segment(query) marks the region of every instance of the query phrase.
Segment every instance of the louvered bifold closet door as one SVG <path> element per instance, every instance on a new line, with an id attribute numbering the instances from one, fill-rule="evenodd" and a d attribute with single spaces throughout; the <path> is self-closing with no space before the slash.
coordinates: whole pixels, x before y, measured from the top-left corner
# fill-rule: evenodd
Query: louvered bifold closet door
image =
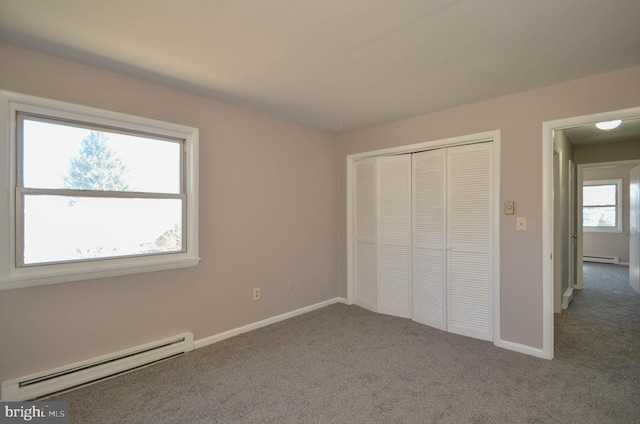
<path id="1" fill-rule="evenodd" d="M 379 179 L 379 216 L 378 239 L 378 312 L 391 315 L 407 318 L 411 317 L 410 298 L 411 223 L 411 155 L 399 155 L 395 156 L 380 157 L 378 165 Z"/>
<path id="2" fill-rule="evenodd" d="M 376 285 L 377 273 L 376 257 L 377 205 L 377 185 L 376 158 L 355 162 L 354 195 L 354 246 L 355 304 L 376 312 L 376 298 L 377 289 Z"/>
<path id="3" fill-rule="evenodd" d="M 449 148 L 447 164 L 448 199 L 447 210 L 448 232 L 447 278 L 448 318 L 447 328 L 450 332 L 486 340 L 492 340 L 491 297 L 491 270 L 492 258 L 491 233 L 491 174 L 492 170 L 491 155 L 492 143 L 482 143 L 472 145 Z"/>
<path id="4" fill-rule="evenodd" d="M 412 317 L 414 321 L 432 326 L 446 331 L 446 223 L 445 218 L 446 192 L 446 148 L 413 154 L 413 182 L 412 186 L 413 200 L 413 219 L 412 302 L 413 306 Z"/>

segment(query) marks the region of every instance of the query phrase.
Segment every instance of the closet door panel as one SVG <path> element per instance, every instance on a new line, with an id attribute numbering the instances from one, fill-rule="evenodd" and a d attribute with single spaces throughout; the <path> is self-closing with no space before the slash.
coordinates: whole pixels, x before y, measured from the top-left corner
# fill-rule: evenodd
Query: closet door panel
<path id="1" fill-rule="evenodd" d="M 411 318 L 415 321 L 445 330 L 447 322 L 446 297 L 446 216 L 445 212 L 446 200 L 446 149 L 442 149 L 413 154 L 412 198 L 413 216 L 412 304 L 413 309 Z"/>
<path id="2" fill-rule="evenodd" d="M 491 251 L 491 208 L 492 200 L 491 191 L 492 183 L 491 142 L 472 145 L 449 148 L 447 152 L 447 170 L 448 192 L 447 217 L 448 229 L 447 298 L 448 302 L 447 327 L 450 332 L 486 340 L 492 340 L 491 299 Z"/>
<path id="3" fill-rule="evenodd" d="M 377 222 L 377 169 L 376 159 L 367 159 L 355 163 L 354 190 L 354 266 L 355 280 L 354 289 L 355 293 L 354 304 L 376 312 L 377 284 L 377 248 L 376 244 Z"/>
<path id="4" fill-rule="evenodd" d="M 355 242 L 355 259 L 356 263 L 355 270 L 356 275 L 355 284 L 355 304 L 369 310 L 376 311 L 376 248 L 375 244 L 367 243 L 361 243 Z"/>
<path id="5" fill-rule="evenodd" d="M 428 325 L 442 330 L 446 330 L 446 301 L 444 285 L 445 279 L 444 270 L 445 256 L 444 252 L 431 249 L 414 248 L 413 270 L 414 274 L 412 296 L 413 294 L 413 306 L 412 319 L 417 322 Z"/>
<path id="6" fill-rule="evenodd" d="M 378 267 L 378 312 L 401 317 L 410 317 L 410 269 L 411 257 L 410 253 L 411 227 L 411 159 L 409 155 L 399 155 L 378 158 L 379 188 Z"/>
<path id="7" fill-rule="evenodd" d="M 410 274 L 409 270 L 410 256 L 410 250 L 409 246 L 403 246 L 381 245 L 379 254 L 380 262 L 379 288 L 378 311 L 385 314 L 408 318 L 410 317 Z"/>
<path id="8" fill-rule="evenodd" d="M 449 257 L 450 267 L 450 273 L 449 277 L 450 283 L 450 303 L 451 331 L 457 333 L 483 339 L 491 340 L 490 336 L 491 324 L 490 318 L 491 290 L 489 276 L 490 269 L 488 259 L 488 255 L 480 253 L 460 252 L 451 252 Z"/>

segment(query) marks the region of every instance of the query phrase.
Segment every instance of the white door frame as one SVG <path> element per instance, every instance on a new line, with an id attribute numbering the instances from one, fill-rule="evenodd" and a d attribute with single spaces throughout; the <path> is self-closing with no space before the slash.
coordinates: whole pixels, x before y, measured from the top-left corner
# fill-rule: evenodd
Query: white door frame
<path id="1" fill-rule="evenodd" d="M 354 161 L 370 157 L 413 153 L 425 150 L 463 145 L 491 141 L 493 145 L 493 174 L 492 178 L 493 208 L 492 224 L 493 232 L 493 254 L 492 274 L 493 278 L 492 285 L 492 312 L 493 340 L 494 344 L 499 344 L 501 340 L 500 325 L 500 213 L 501 209 L 500 184 L 500 171 L 501 167 L 500 156 L 501 130 L 487 132 L 431 141 L 379 150 L 348 155 L 346 159 L 347 171 L 347 296 L 347 302 L 350 306 L 354 301 L 354 259 L 353 250 L 354 246 L 353 233 L 353 195 Z"/>
<path id="2" fill-rule="evenodd" d="M 640 284 L 639 267 L 640 267 L 638 254 L 640 249 L 638 235 L 640 224 L 640 199 L 638 198 L 637 187 L 640 170 L 640 165 L 632 168 L 630 172 L 630 202 L 629 206 L 630 224 L 628 231 L 629 237 L 629 281 L 630 285 L 636 292 L 640 293 Z"/>
<path id="3" fill-rule="evenodd" d="M 553 132 L 557 130 L 592 124 L 602 121 L 617 119 L 631 119 L 640 117 L 640 107 L 613 111 L 543 122 L 542 153 L 543 153 L 542 168 L 542 233 L 543 303 L 543 340 L 542 357 L 552 359 L 554 355 L 554 286 L 553 273 L 555 256 L 553 250 L 553 232 L 554 228 L 553 217 L 554 208 L 553 187 Z M 580 246 L 579 246 L 577 262 L 577 277 L 582 278 L 580 267 L 582 263 Z M 578 230 L 582 226 L 578 221 Z M 581 193 L 577 197 L 581 200 Z"/>

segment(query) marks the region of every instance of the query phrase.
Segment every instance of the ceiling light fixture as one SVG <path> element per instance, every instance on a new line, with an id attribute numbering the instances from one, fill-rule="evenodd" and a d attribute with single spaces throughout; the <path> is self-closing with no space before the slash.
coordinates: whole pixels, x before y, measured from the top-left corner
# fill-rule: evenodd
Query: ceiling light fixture
<path id="1" fill-rule="evenodd" d="M 596 123 L 596 127 L 602 130 L 609 130 L 617 128 L 621 123 L 621 120 L 613 120 L 611 121 L 605 121 Z"/>

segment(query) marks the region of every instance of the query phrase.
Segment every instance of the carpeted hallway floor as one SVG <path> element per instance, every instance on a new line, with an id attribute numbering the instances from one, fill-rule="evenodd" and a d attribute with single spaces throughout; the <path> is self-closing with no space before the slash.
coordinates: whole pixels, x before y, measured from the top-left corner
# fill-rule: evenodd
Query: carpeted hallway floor
<path id="1" fill-rule="evenodd" d="M 577 290 L 574 300 L 568 310 L 555 317 L 555 328 L 556 358 L 564 359 L 592 361 L 602 356 L 608 357 L 612 361 L 622 361 L 635 359 L 637 367 L 640 356 L 639 334 L 640 326 L 640 296 L 629 286 L 628 267 L 607 264 L 585 263 L 584 270 L 584 290 Z"/>
<path id="2" fill-rule="evenodd" d="M 71 402 L 71 423 L 432 423 L 636 423 L 640 421 L 640 296 L 625 285 L 623 267 L 616 267 L 614 277 L 609 280 L 607 265 L 589 264 L 585 273 L 585 289 L 576 295 L 569 309 L 556 318 L 556 359 L 549 361 L 497 348 L 490 343 L 447 333 L 403 319 L 372 313 L 359 307 L 337 304 L 197 350 L 187 355 L 53 398 Z"/>

